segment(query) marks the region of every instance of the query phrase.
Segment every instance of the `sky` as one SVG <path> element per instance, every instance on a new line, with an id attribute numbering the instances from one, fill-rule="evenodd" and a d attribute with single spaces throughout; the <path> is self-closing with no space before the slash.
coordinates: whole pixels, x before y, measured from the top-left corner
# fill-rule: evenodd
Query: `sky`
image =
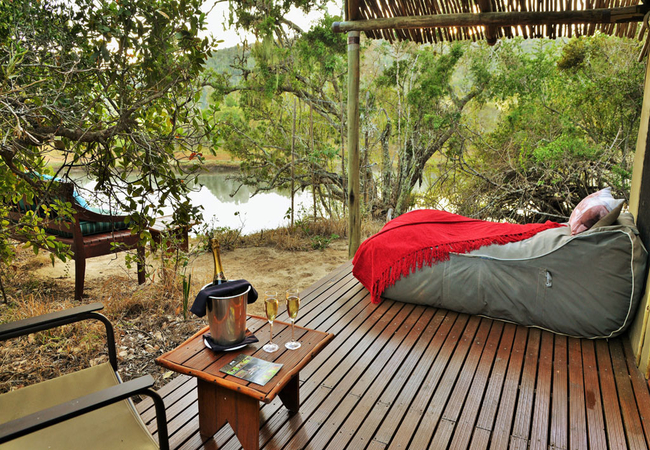
<path id="1" fill-rule="evenodd" d="M 232 47 L 242 42 L 243 38 L 238 36 L 236 32 L 232 29 L 224 31 L 224 25 L 228 20 L 223 18 L 227 15 L 228 8 L 227 4 L 219 3 L 213 9 L 208 16 L 208 31 L 219 40 L 225 41 L 219 44 L 218 48 L 225 48 Z M 293 9 L 288 16 L 288 19 L 295 23 L 304 30 L 308 30 L 313 22 L 319 19 L 323 15 L 318 11 L 314 11 L 306 15 L 301 10 Z M 329 1 L 328 8 L 329 15 L 341 15 L 343 0 Z M 214 2 L 209 0 L 204 3 L 206 9 L 210 8 Z M 249 44 L 255 40 L 250 34 L 248 38 Z"/>

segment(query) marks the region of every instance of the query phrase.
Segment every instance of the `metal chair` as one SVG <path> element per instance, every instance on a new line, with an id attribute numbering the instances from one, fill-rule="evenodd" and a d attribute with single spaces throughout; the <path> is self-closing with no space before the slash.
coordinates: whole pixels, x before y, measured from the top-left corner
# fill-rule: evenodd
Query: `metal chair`
<path id="1" fill-rule="evenodd" d="M 149 375 L 122 383 L 117 371 L 117 361 L 113 327 L 106 317 L 96 312 L 104 308 L 101 303 L 95 303 L 6 324 L 0 325 L 0 342 L 9 339 L 89 319 L 100 320 L 106 326 L 109 362 L 85 369 L 0 395 L 0 449 L 103 449 L 169 449 L 165 409 L 161 397 L 151 389 L 155 380 Z M 136 395 L 145 395 L 152 398 L 155 406 L 158 431 L 158 443 L 150 434 L 129 398 Z"/>

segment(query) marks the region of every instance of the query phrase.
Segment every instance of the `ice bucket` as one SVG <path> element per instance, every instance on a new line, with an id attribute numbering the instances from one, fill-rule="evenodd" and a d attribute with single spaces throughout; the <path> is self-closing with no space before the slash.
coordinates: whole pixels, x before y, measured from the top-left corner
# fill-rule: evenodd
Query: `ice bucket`
<path id="1" fill-rule="evenodd" d="M 245 337 L 246 325 L 246 310 L 250 285 L 244 292 L 230 297 L 216 297 L 212 296 L 208 297 L 206 306 L 211 338 L 219 345 L 226 346 L 235 344 L 243 341 Z"/>

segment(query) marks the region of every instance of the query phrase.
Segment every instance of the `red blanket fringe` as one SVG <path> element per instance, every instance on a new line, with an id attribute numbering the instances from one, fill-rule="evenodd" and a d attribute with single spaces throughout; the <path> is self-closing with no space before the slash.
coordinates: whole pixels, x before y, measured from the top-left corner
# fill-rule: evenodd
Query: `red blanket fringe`
<path id="1" fill-rule="evenodd" d="M 386 224 L 381 231 L 362 243 L 353 260 L 353 274 L 370 291 L 372 303 L 379 303 L 382 293 L 404 276 L 421 269 L 425 264 L 429 266 L 438 262 L 449 260 L 449 253 L 466 253 L 488 245 L 501 245 L 527 239 L 544 230 L 558 227 L 563 225 L 551 221 L 541 224 L 531 224 L 523 225 L 482 221 L 435 210 L 416 210 L 401 216 Z"/>

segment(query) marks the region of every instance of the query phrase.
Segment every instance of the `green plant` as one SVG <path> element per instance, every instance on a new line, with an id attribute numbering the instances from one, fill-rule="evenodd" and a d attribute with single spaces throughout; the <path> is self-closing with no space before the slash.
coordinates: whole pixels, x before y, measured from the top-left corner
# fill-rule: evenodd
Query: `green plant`
<path id="1" fill-rule="evenodd" d="M 182 307 L 183 319 L 187 321 L 188 304 L 190 295 L 192 275 L 191 272 L 187 277 L 183 276 L 183 280 L 182 281 L 183 285 L 183 289 L 182 293 L 183 293 Z"/>
<path id="2" fill-rule="evenodd" d="M 338 239 L 339 235 L 335 234 L 331 234 L 329 238 L 323 236 L 317 235 L 312 237 L 311 240 L 312 248 L 315 250 L 323 250 L 328 247 L 332 240 Z"/>
<path id="3" fill-rule="evenodd" d="M 237 247 L 241 237 L 244 225 L 243 221 L 240 227 L 235 229 L 228 227 L 217 226 L 215 217 L 209 223 L 203 224 L 198 234 L 200 242 L 199 245 L 201 251 L 211 251 L 210 240 L 213 238 L 217 238 L 222 249 L 231 250 Z"/>

